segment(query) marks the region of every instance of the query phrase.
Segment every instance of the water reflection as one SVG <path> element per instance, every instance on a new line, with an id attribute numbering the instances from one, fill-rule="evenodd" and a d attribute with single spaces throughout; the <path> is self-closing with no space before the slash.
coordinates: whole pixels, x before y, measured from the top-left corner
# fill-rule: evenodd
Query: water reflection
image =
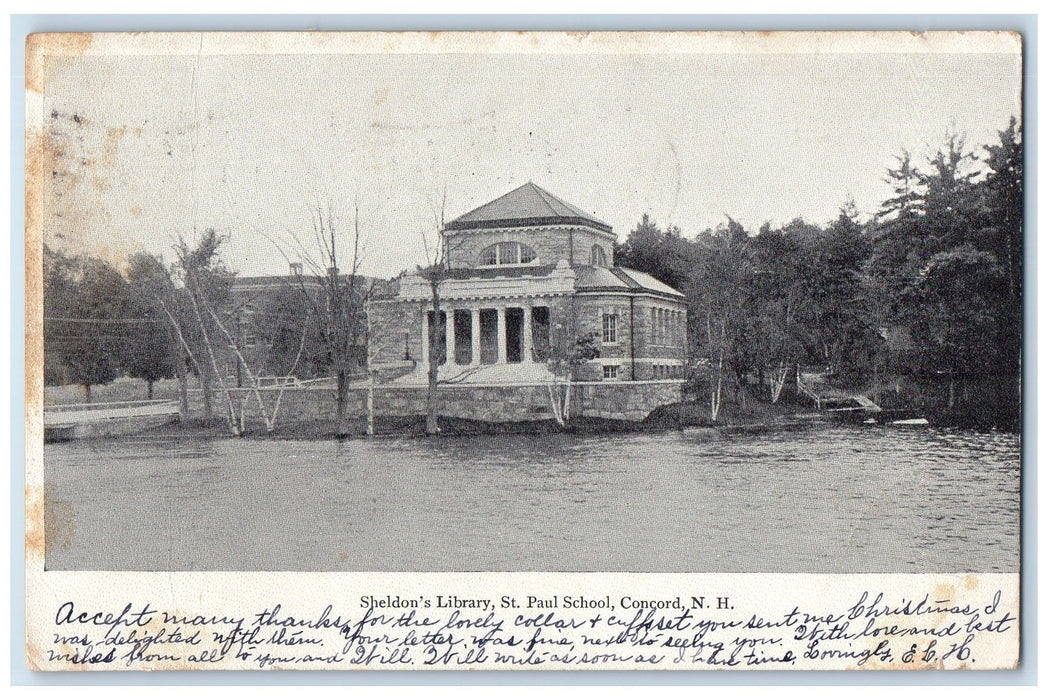
<path id="1" fill-rule="evenodd" d="M 839 427 L 780 433 L 727 436 L 704 430 L 659 434 L 512 436 L 334 442 L 172 439 L 100 441 L 45 446 L 49 520 L 73 519 L 47 553 L 47 568 L 139 570 L 455 570 L 887 572 L 1016 571 L 1018 566 L 1019 496 L 1019 438 L 1014 435 Z"/>

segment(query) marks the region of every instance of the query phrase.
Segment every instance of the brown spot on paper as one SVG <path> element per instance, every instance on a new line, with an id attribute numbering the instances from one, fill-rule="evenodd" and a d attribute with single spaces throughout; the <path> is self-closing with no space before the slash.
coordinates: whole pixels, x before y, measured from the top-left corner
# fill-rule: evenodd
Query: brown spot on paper
<path id="1" fill-rule="evenodd" d="M 41 183 L 49 145 L 42 132 L 27 132 L 26 149 L 25 244 L 25 402 L 26 475 L 28 484 L 39 478 L 38 484 L 42 482 L 40 455 L 43 439 L 43 309 L 42 254 L 43 204 Z M 26 547 L 26 565 L 28 570 L 34 567 L 42 568 L 44 559 L 44 502 L 41 486 L 25 489 Z M 40 654 L 33 655 L 33 647 L 27 647 L 27 662 L 31 668 L 39 668 Z"/>
<path id="2" fill-rule="evenodd" d="M 36 559 L 43 560 L 45 551 L 45 505 L 43 489 L 40 485 L 27 485 L 25 489 L 26 509 L 26 533 L 25 538 L 27 559 Z"/>
<path id="3" fill-rule="evenodd" d="M 44 670 L 41 662 L 44 656 L 39 648 L 27 635 L 26 644 L 26 659 L 27 667 L 32 671 L 40 671 Z"/>
<path id="4" fill-rule="evenodd" d="M 47 59 L 59 57 L 76 57 L 84 54 L 93 43 L 93 35 L 88 33 L 36 33 L 28 36 L 26 40 L 26 68 L 25 81 L 27 90 L 42 94 L 47 86 L 55 67 L 55 62 Z"/>
<path id="5" fill-rule="evenodd" d="M 45 514 L 44 525 L 45 541 L 52 550 L 56 548 L 67 549 L 72 542 L 75 531 L 75 510 L 72 504 L 66 501 L 55 498 L 52 494 L 46 494 L 45 499 Z"/>
<path id="6" fill-rule="evenodd" d="M 42 411 L 43 371 L 42 302 L 42 269 L 43 189 L 41 185 L 49 144 L 43 132 L 31 132 L 27 135 L 26 152 L 25 235 L 26 320 L 25 332 L 26 350 L 26 398 L 27 428 L 33 425 L 30 416 L 38 415 Z M 27 445 L 32 445 L 31 436 L 27 434 Z"/>
<path id="7" fill-rule="evenodd" d="M 946 583 L 939 583 L 934 586 L 932 597 L 936 600 L 953 601 L 956 594 L 956 587 Z"/>
<path id="8" fill-rule="evenodd" d="M 127 126 L 107 128 L 106 138 L 103 143 L 102 150 L 102 161 L 104 165 L 111 167 L 115 166 L 118 162 L 118 157 L 119 141 L 127 133 Z"/>
<path id="9" fill-rule="evenodd" d="M 107 227 L 112 213 L 108 196 L 113 186 L 113 173 L 120 169 L 122 155 L 121 142 L 129 131 L 126 125 L 104 128 L 79 112 L 52 110 L 45 118 L 43 125 L 27 133 L 26 209 L 27 232 L 38 231 L 39 240 L 71 254 L 86 254 L 103 259 L 119 267 L 129 255 L 141 249 L 139 244 L 115 233 L 106 236 L 102 243 L 94 233 Z M 27 288 L 27 304 L 32 299 Z"/>

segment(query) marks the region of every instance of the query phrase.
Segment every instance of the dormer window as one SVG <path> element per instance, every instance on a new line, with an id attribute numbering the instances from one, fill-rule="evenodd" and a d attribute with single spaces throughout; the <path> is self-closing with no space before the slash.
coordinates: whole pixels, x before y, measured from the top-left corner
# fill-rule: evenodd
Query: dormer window
<path id="1" fill-rule="evenodd" d="M 598 267 L 607 267 L 607 258 L 603 247 L 597 244 L 594 244 L 591 249 L 591 256 L 590 265 Z"/>
<path id="2" fill-rule="evenodd" d="M 519 265 L 531 263 L 537 258 L 534 249 L 524 244 L 517 242 L 503 242 L 487 247 L 480 253 L 479 266 L 496 266 Z"/>

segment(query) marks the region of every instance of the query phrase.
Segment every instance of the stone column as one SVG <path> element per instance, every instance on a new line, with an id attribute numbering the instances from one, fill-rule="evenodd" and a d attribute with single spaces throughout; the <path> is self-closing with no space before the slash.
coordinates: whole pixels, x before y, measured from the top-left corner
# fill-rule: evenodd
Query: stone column
<path id="1" fill-rule="evenodd" d="M 455 363 L 455 338 L 454 309 L 448 308 L 445 315 L 446 321 L 445 327 L 446 343 L 446 365 L 450 366 Z"/>
<path id="2" fill-rule="evenodd" d="M 481 348 L 480 341 L 480 309 L 471 309 L 471 343 L 472 347 L 471 362 L 471 366 L 478 366 L 481 360 L 480 355 Z"/>
<path id="3" fill-rule="evenodd" d="M 532 314 L 531 304 L 525 304 L 523 308 L 522 341 L 522 362 L 527 363 L 531 363 L 533 359 Z"/>
<path id="4" fill-rule="evenodd" d="M 497 309 L 497 362 L 500 364 L 506 364 L 507 360 L 506 325 L 506 308 L 502 306 Z"/>

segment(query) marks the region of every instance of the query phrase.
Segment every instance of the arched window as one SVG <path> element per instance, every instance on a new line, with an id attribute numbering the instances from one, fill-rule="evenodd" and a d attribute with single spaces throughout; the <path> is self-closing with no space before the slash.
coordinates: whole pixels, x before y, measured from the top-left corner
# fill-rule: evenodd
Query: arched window
<path id="1" fill-rule="evenodd" d="M 602 246 L 596 244 L 591 247 L 591 257 L 590 264 L 594 266 L 603 267 L 607 267 L 607 261 L 606 254 Z"/>
<path id="2" fill-rule="evenodd" d="M 480 254 L 479 265 L 484 266 L 498 266 L 528 264 L 532 262 L 537 258 L 534 249 L 527 245 L 517 242 L 501 242 L 485 248 Z"/>

